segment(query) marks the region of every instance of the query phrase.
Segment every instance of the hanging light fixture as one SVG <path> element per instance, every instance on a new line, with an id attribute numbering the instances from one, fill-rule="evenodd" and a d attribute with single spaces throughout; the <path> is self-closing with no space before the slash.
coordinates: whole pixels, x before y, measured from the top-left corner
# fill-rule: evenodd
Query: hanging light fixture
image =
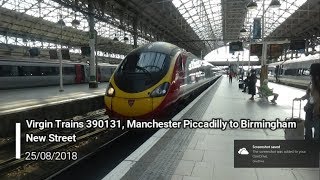
<path id="1" fill-rule="evenodd" d="M 272 0 L 269 6 L 271 7 L 269 8 L 278 8 L 282 5 L 281 4 L 279 0 Z"/>
<path id="2" fill-rule="evenodd" d="M 247 31 L 244 26 L 243 26 L 241 30 L 240 29 L 240 33 L 246 33 Z"/>
<path id="3" fill-rule="evenodd" d="M 129 40 L 127 36 L 126 37 L 126 32 L 124 35 L 124 41 L 127 42 Z"/>
<path id="4" fill-rule="evenodd" d="M 118 41 L 120 40 L 116 37 L 116 33 L 115 36 L 113 40 L 114 41 Z"/>
<path id="5" fill-rule="evenodd" d="M 253 9 L 257 9 L 257 7 L 258 7 L 256 2 L 252 1 L 248 3 L 250 4 L 247 5 L 247 9 L 251 9 L 249 10 Z"/>
<path id="6" fill-rule="evenodd" d="M 75 18 L 77 17 L 75 12 L 75 17 L 73 21 L 71 23 L 73 27 L 78 27 L 80 25 L 80 21 Z"/>
<path id="7" fill-rule="evenodd" d="M 62 20 L 64 19 L 61 19 L 56 23 L 61 26 L 65 26 L 66 25 L 64 21 Z"/>
<path id="8" fill-rule="evenodd" d="M 58 20 L 57 24 L 61 26 L 66 26 L 66 25 L 62 18 L 62 15 L 60 15 L 60 19 Z"/>

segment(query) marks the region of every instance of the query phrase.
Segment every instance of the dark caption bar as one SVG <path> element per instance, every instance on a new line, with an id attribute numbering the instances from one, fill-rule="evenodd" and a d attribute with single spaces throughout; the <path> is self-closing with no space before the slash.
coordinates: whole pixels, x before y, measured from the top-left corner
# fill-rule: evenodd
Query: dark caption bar
<path id="1" fill-rule="evenodd" d="M 319 157 L 320 145 L 319 143 L 309 142 L 302 140 L 234 140 L 234 167 L 237 168 L 295 168 L 319 168 Z"/>

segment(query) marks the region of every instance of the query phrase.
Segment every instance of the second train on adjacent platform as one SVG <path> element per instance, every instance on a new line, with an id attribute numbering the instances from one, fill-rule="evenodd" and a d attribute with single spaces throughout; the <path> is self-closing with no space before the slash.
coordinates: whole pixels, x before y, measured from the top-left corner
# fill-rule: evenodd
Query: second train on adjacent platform
<path id="1" fill-rule="evenodd" d="M 268 65 L 268 76 L 269 80 L 289 85 L 306 88 L 309 85 L 310 81 L 310 67 L 312 63 L 320 63 L 320 59 L 319 55 L 309 55 L 309 56 L 292 60 L 288 60 L 284 62 L 279 62 L 273 63 Z"/>
<path id="2" fill-rule="evenodd" d="M 214 80 L 217 76 L 213 70 L 214 66 L 206 61 L 202 61 L 192 54 L 172 44 L 163 42 L 155 42 L 136 49 L 127 55 L 115 71 L 110 80 L 109 86 L 106 90 L 105 101 L 107 113 L 110 117 L 140 119 L 145 120 L 158 117 L 165 115 L 169 107 L 180 100 L 184 99 L 202 86 Z"/>
<path id="3" fill-rule="evenodd" d="M 59 85 L 60 79 L 59 72 L 59 61 L 53 60 L 47 60 L 25 59 L 0 59 L 0 89 L 22 88 L 40 86 Z M 89 81 L 89 65 L 85 63 L 81 63 L 69 61 L 63 61 L 63 84 L 75 84 L 84 83 Z M 102 82 L 103 81 L 109 81 L 110 78 L 117 65 L 102 63 L 97 66 L 97 80 Z"/>

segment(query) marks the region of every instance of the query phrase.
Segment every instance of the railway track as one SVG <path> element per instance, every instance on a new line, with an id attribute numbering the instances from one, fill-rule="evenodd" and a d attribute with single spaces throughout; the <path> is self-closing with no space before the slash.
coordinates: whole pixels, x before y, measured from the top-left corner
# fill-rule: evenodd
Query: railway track
<path id="1" fill-rule="evenodd" d="M 127 131 L 123 131 L 115 129 L 107 129 L 89 128 L 91 129 L 83 128 L 79 129 L 70 129 L 64 130 L 59 133 L 68 134 L 74 134 L 78 137 L 76 142 L 56 143 L 49 142 L 45 143 L 32 143 L 28 144 L 24 143 L 22 145 L 23 152 L 21 155 L 21 159 L 16 159 L 14 156 L 14 148 L 15 140 L 9 140 L 1 145 L 0 162 L 0 179 L 38 179 L 33 176 L 36 173 L 40 180 L 53 173 L 58 171 L 75 162 L 76 161 L 59 161 L 52 159 L 46 161 L 42 161 L 31 159 L 26 159 L 28 155 L 26 152 L 78 152 L 76 160 L 81 159 L 91 153 L 96 151 L 98 146 L 99 147 L 107 142 L 111 142 L 115 137 L 117 137 L 126 132 Z M 77 122 L 88 119 L 104 119 L 108 117 L 104 115 L 104 110 L 99 110 L 88 114 L 86 116 L 75 118 Z M 42 134 L 54 133 L 59 131 L 59 129 L 40 130 L 34 130 L 27 132 L 27 133 Z M 39 167 L 40 167 L 46 164 L 60 164 L 53 168 L 48 169 L 39 171 Z M 31 167 L 38 167 L 38 168 L 30 168 Z M 25 133 L 22 137 L 24 137 L 26 133 Z"/>

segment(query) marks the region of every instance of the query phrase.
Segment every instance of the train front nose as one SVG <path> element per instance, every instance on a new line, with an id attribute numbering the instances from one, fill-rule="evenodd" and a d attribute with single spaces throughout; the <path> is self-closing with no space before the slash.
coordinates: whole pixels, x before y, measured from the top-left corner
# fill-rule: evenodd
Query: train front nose
<path id="1" fill-rule="evenodd" d="M 151 112 L 152 112 L 153 108 L 153 102 L 152 98 L 132 98 L 112 97 L 107 97 L 106 95 L 105 100 L 106 104 L 108 108 L 109 109 L 113 112 L 122 116 L 129 117 L 133 117 L 142 116 Z"/>

